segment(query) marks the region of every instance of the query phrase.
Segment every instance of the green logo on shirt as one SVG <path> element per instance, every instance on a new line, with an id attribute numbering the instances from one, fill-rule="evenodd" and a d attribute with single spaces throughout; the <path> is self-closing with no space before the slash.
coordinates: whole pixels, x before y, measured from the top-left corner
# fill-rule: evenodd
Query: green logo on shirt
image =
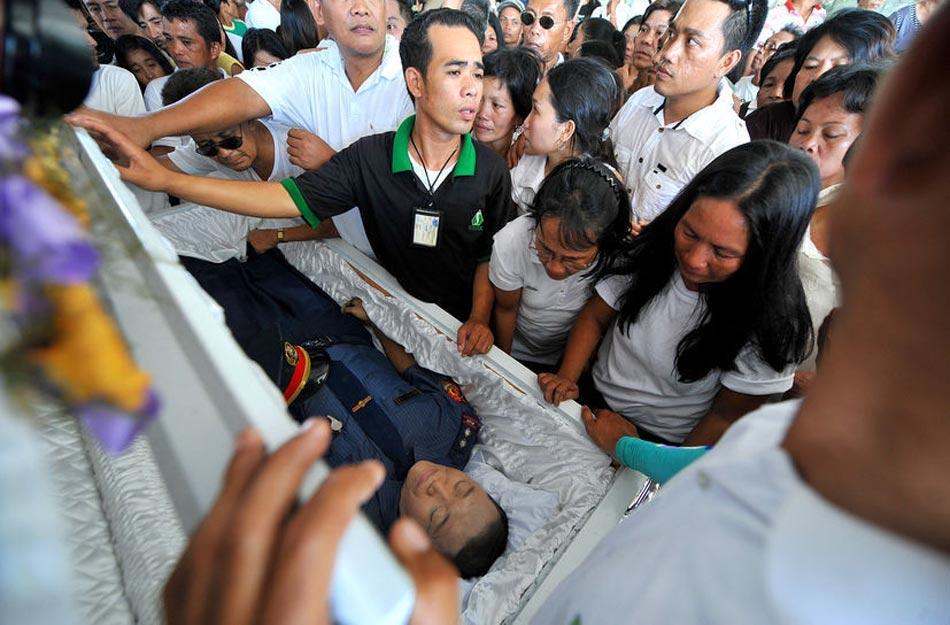
<path id="1" fill-rule="evenodd" d="M 477 231 L 483 230 L 484 218 L 481 209 L 479 209 L 472 218 L 470 226 L 470 230 Z"/>

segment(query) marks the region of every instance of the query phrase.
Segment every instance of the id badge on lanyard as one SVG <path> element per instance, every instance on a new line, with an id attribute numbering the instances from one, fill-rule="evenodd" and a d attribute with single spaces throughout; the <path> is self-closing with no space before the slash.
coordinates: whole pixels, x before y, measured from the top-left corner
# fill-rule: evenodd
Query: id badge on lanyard
<path id="1" fill-rule="evenodd" d="M 411 244 L 415 246 L 431 248 L 436 248 L 439 243 L 442 211 L 436 210 L 430 205 L 427 207 L 418 207 L 414 209 L 413 222 L 413 231 L 411 240 Z"/>

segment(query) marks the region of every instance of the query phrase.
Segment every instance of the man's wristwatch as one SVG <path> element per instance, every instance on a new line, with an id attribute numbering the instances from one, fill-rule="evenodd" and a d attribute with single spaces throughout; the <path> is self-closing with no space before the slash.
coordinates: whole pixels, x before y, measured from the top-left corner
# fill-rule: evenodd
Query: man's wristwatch
<path id="1" fill-rule="evenodd" d="M 285 238 L 285 232 L 283 228 L 280 228 L 276 230 L 276 236 L 277 244 L 284 242 Z"/>

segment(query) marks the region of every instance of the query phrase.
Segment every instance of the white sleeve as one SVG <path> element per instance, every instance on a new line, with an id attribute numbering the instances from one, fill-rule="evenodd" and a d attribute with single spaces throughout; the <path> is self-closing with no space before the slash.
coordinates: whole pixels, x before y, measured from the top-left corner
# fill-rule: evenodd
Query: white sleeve
<path id="1" fill-rule="evenodd" d="M 620 301 L 625 294 L 629 287 L 630 281 L 627 276 L 615 275 L 606 278 L 597 283 L 595 290 L 596 294 L 609 306 L 616 311 L 620 311 Z"/>
<path id="2" fill-rule="evenodd" d="M 317 117 L 314 107 L 320 98 L 319 94 L 326 89 L 318 53 L 296 55 L 286 60 L 264 67 L 249 69 L 237 75 L 236 78 L 243 81 L 255 91 L 270 107 L 273 121 L 292 127 L 300 127 L 313 131 Z"/>
<path id="3" fill-rule="evenodd" d="M 133 74 L 121 68 L 116 68 L 122 71 L 115 72 L 116 90 L 117 99 L 116 102 L 116 114 L 124 116 L 138 116 L 146 113 L 146 108 L 143 99 L 142 92 L 137 80 Z"/>
<path id="4" fill-rule="evenodd" d="M 217 168 L 214 165 L 214 161 L 197 153 L 193 142 L 189 142 L 188 145 L 178 146 L 172 152 L 167 155 L 170 161 L 180 170 L 186 174 L 197 176 L 204 176 L 216 172 Z"/>
<path id="5" fill-rule="evenodd" d="M 760 396 L 784 393 L 792 387 L 794 379 L 795 364 L 790 365 L 780 372 L 775 370 L 761 359 L 757 349 L 750 344 L 742 349 L 736 359 L 736 370 L 722 373 L 721 382 L 724 387 L 736 392 L 756 396 Z"/>
<path id="6" fill-rule="evenodd" d="M 146 87 L 144 94 L 144 106 L 149 113 L 163 108 L 163 105 L 161 95 L 161 88 L 167 81 L 159 79 L 154 79 Z"/>
<path id="7" fill-rule="evenodd" d="M 489 268 L 489 279 L 494 286 L 502 290 L 511 291 L 523 288 L 526 273 L 525 258 L 527 243 L 523 234 L 525 230 L 525 224 L 520 223 L 524 218 L 518 218 L 505 226 L 495 234 Z"/>

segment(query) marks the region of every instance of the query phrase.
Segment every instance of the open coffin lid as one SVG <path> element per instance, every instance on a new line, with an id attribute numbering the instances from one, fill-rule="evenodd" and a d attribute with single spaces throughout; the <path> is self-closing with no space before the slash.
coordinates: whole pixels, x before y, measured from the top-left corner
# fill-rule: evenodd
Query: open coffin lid
<path id="1" fill-rule="evenodd" d="M 379 266 L 341 240 L 322 243 L 300 243 L 281 246 L 288 259 L 339 302 L 360 295 L 370 316 L 383 331 L 406 347 L 421 364 L 456 378 L 484 421 L 479 454 L 511 479 L 557 495 L 559 507 L 546 523 L 496 563 L 471 589 L 462 622 L 484 624 L 527 623 L 545 598 L 623 516 L 652 493 L 653 483 L 632 470 L 611 471 L 606 457 L 588 440 L 579 417 L 580 407 L 573 401 L 554 408 L 544 403 L 533 373 L 496 348 L 485 356 L 463 359 L 457 355 L 454 339 L 459 322 L 438 307 L 412 298 Z M 216 305 L 181 266 L 167 241 L 157 232 L 106 159 L 83 131 L 69 135 L 80 158 L 75 175 L 89 179 L 89 189 L 83 189 L 93 215 L 93 233 L 105 256 L 101 282 L 111 307 L 141 366 L 152 374 L 165 406 L 158 420 L 151 428 L 147 438 L 183 527 L 190 531 L 213 501 L 237 431 L 251 424 L 263 431 L 267 440 L 283 440 L 296 425 L 286 416 L 281 395 L 234 342 Z"/>

